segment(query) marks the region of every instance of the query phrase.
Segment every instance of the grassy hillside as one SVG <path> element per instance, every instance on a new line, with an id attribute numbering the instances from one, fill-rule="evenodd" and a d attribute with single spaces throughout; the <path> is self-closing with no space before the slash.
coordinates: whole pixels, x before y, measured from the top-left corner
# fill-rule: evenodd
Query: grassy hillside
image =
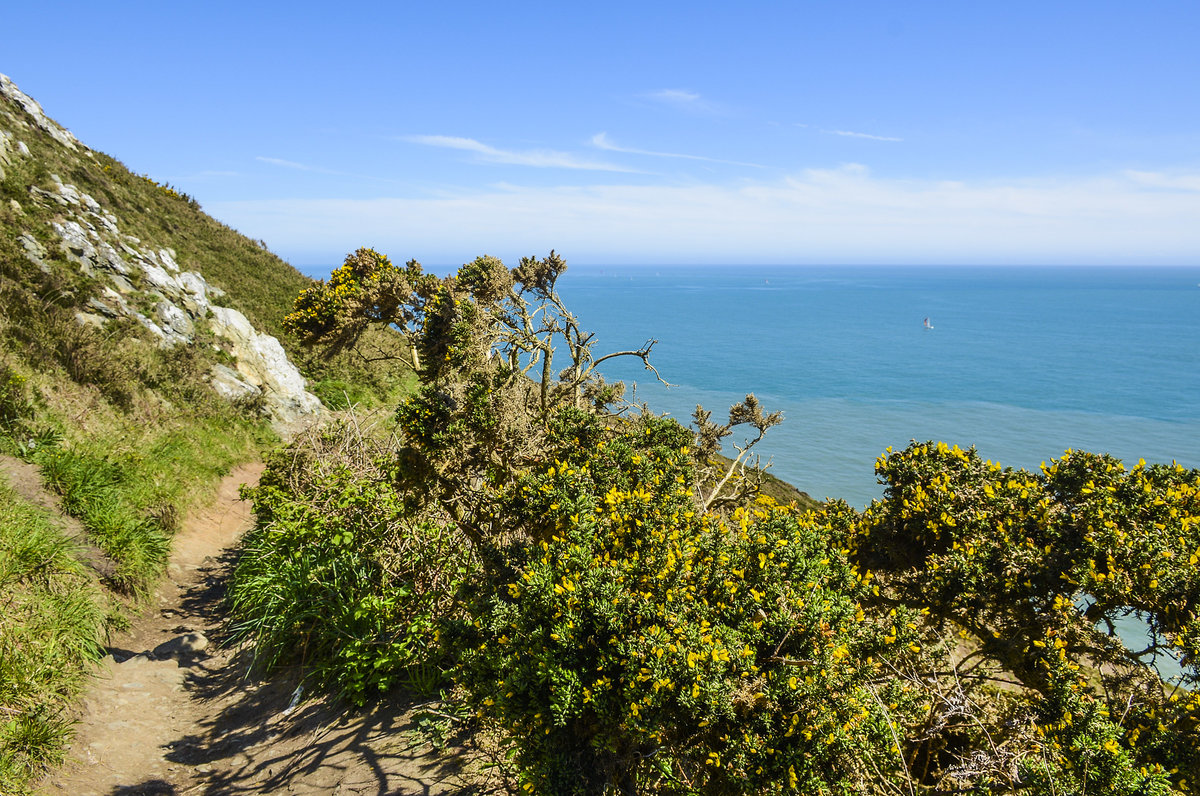
<path id="1" fill-rule="evenodd" d="M 164 296 L 135 274 L 119 299 L 102 275 L 73 256 L 61 230 L 75 222 L 95 246 L 154 252 L 166 250 L 183 271 L 200 273 L 218 304 L 240 311 L 258 331 L 278 337 L 315 392 L 332 405 L 349 398 L 375 404 L 406 388 L 403 372 L 365 368 L 350 355 L 326 361 L 304 351 L 283 333 L 279 323 L 309 279 L 256 242 L 205 214 L 197 201 L 82 145 L 7 87 L 0 100 L 0 453 L 37 465 L 46 488 L 60 496 L 64 510 L 79 520 L 92 551 L 88 564 L 80 563 L 78 544 L 66 538 L 56 522 L 0 485 L 0 793 L 19 792 L 33 776 L 57 759 L 69 737 L 69 707 L 101 649 L 106 627 L 136 611 L 163 569 L 178 522 L 232 467 L 278 441 L 256 400 L 223 400 L 209 383 L 214 366 L 235 365 L 200 313 L 191 343 L 167 347 L 134 316 L 102 318 L 99 301 L 120 301 L 147 319 Z M 395 346 L 386 334 L 377 343 Z"/>

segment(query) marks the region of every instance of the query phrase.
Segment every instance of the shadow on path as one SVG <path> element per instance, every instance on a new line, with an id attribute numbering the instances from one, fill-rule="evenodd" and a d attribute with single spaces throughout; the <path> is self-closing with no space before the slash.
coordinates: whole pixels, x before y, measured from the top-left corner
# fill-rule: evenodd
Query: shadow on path
<path id="1" fill-rule="evenodd" d="M 278 793 L 427 794 L 464 794 L 489 792 L 471 781 L 467 752 L 460 748 L 435 753 L 416 729 L 413 701 L 400 698 L 359 711 L 329 699 L 315 699 L 286 711 L 300 676 L 295 670 L 264 680 L 248 677 L 252 652 L 245 648 L 210 650 L 214 654 L 194 663 L 186 685 L 194 712 L 205 717 L 192 724 L 193 731 L 164 744 L 166 761 L 192 772 L 194 782 L 186 788 L 155 780 L 113 790 L 111 796 L 130 794 L 231 796 Z M 218 560 L 207 560 L 190 588 L 181 597 L 180 613 L 186 616 L 219 616 L 224 610 L 225 581 L 235 561 L 233 552 L 227 552 Z M 214 647 L 229 642 L 227 629 L 214 627 L 208 634 Z"/>

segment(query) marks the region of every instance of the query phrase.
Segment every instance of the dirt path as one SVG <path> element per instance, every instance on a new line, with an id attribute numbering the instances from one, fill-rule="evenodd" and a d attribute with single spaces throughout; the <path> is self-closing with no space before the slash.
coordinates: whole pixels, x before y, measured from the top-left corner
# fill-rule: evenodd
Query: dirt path
<path id="1" fill-rule="evenodd" d="M 247 678 L 247 652 L 222 646 L 222 596 L 232 560 L 231 547 L 252 522 L 250 506 L 238 498 L 238 485 L 258 480 L 262 465 L 247 465 L 226 476 L 212 505 L 188 518 L 177 537 L 167 576 L 155 594 L 156 605 L 139 618 L 129 632 L 115 636 L 83 707 L 68 763 L 43 781 L 40 793 L 109 796 L 140 794 L 184 796 L 230 794 L 439 794 L 483 792 L 466 783 L 460 750 L 435 753 L 415 730 L 412 705 L 389 705 L 353 714 L 322 699 L 302 703 L 291 711 L 287 709 L 297 682 L 296 675 L 259 682 Z"/>

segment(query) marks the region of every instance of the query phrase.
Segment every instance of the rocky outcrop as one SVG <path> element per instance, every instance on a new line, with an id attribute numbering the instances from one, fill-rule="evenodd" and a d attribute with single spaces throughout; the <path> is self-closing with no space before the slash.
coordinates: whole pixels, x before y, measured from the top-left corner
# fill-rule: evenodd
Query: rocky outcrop
<path id="1" fill-rule="evenodd" d="M 39 103 L 21 91 L 6 75 L 0 74 L 0 94 L 14 103 L 22 107 L 34 121 L 36 125 L 65 147 L 74 151 L 80 146 L 78 141 L 70 132 L 63 128 L 45 115 Z"/>
<path id="2" fill-rule="evenodd" d="M 304 390 L 304 379 L 287 358 L 286 353 L 276 338 L 257 332 L 242 313 L 230 308 L 212 306 L 210 325 L 215 334 L 229 341 L 235 354 L 237 371 L 244 377 L 244 382 L 258 389 L 277 417 L 285 422 L 292 422 L 321 411 L 320 399 Z"/>
<path id="3" fill-rule="evenodd" d="M 101 326 L 116 318 L 131 317 L 151 333 L 161 347 L 195 344 L 199 330 L 207 328 L 224 344 L 220 346 L 231 358 L 237 369 L 218 365 L 211 374 L 211 386 L 225 398 L 238 401 L 259 400 L 278 427 L 287 427 L 322 410 L 319 400 L 305 389 L 305 380 L 289 359 L 278 340 L 255 330 L 242 313 L 216 303 L 225 293 L 207 283 L 203 275 L 181 264 L 176 251 L 120 232 L 121 220 L 91 196 L 52 173 L 48 187 L 29 186 L 29 201 L 52 211 L 50 244 L 86 275 L 98 281 L 100 289 L 76 315 L 80 323 Z M 8 77 L 0 74 L 0 94 L 25 110 L 33 123 L 65 148 L 93 158 L 92 153 L 67 131 L 45 116 L 39 104 L 19 90 Z M 29 148 L 17 138 L 17 130 L 30 124 L 4 111 L 13 122 L 13 131 L 0 130 L 0 179 L 4 167 L 30 155 Z M 26 228 L 17 237 L 27 259 L 45 271 L 50 268 L 45 238 Z M 14 211 L 23 216 L 19 202 L 12 201 Z"/>

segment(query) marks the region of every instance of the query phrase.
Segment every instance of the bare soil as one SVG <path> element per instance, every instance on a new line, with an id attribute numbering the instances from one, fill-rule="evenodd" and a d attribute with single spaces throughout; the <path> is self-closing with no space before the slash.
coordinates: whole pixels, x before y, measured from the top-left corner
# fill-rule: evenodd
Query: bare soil
<path id="1" fill-rule="evenodd" d="M 488 792 L 470 752 L 458 746 L 435 751 L 415 723 L 416 704 L 399 698 L 356 712 L 325 698 L 302 702 L 288 710 L 300 675 L 296 672 L 264 680 L 249 677 L 249 651 L 221 643 L 226 640 L 223 598 L 237 539 L 253 524 L 250 506 L 238 497 L 240 483 L 256 483 L 263 466 L 245 464 L 226 477 L 211 505 L 187 518 L 175 542 L 169 569 L 150 606 L 127 632 L 115 635 L 82 708 L 68 762 L 41 782 L 40 793 L 77 796 L 277 794 L 440 794 Z M 23 492 L 36 493 L 29 473 L 20 472 Z"/>

